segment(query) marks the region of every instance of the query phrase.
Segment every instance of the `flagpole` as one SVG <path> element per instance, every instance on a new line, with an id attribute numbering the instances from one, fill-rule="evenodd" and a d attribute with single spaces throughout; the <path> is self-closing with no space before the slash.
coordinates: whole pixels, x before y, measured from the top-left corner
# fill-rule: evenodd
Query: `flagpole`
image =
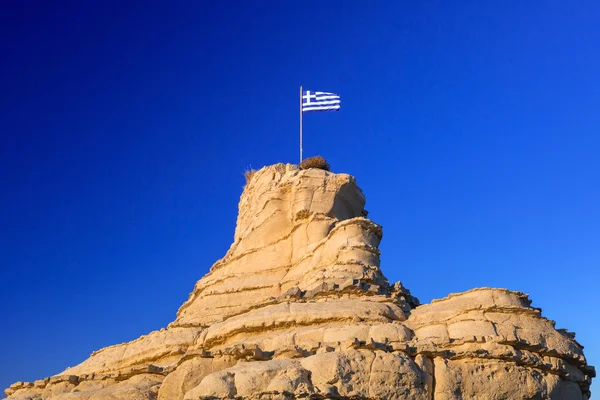
<path id="1" fill-rule="evenodd" d="M 303 118 L 302 111 L 302 86 L 300 86 L 300 111 L 299 109 L 300 115 L 300 163 L 301 163 L 303 159 L 303 156 L 302 151 L 303 153 L 302 144 L 302 116 Z"/>

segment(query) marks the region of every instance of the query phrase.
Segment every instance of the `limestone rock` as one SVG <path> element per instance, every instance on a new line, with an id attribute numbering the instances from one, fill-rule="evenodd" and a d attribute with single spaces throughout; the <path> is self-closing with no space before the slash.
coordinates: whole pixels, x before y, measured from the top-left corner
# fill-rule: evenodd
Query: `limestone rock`
<path id="1" fill-rule="evenodd" d="M 5 391 L 9 399 L 87 400 L 104 399 L 297 399 L 588 399 L 595 370 L 586 363 L 581 346 L 570 331 L 556 329 L 523 293 L 488 288 L 474 289 L 423 305 L 399 282 L 391 286 L 381 271 L 378 246 L 382 236 L 381 227 L 366 218 L 365 199 L 352 176 L 315 169 L 300 170 L 297 166 L 278 164 L 258 170 L 250 178 L 241 197 L 233 245 L 197 284 L 169 327 L 146 335 L 136 340 L 95 351 L 86 361 L 57 375 L 31 383 L 17 382 Z"/>
<path id="2" fill-rule="evenodd" d="M 275 360 L 240 364 L 208 376 L 197 386 L 185 394 L 184 400 L 192 400 L 214 398 L 297 398 L 313 396 L 319 398 L 337 398 L 428 399 L 430 389 L 427 384 L 427 372 L 421 370 L 411 357 L 401 352 L 395 353 L 380 351 L 350 349 L 341 351 L 327 352 L 302 358 Z"/>

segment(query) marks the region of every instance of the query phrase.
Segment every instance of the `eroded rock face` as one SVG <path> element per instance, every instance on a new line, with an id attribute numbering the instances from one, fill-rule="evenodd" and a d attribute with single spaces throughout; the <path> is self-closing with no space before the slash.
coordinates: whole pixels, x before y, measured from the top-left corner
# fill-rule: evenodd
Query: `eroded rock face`
<path id="1" fill-rule="evenodd" d="M 279 164 L 261 169 L 252 177 L 241 196 L 234 242 L 228 251 L 197 284 L 169 327 L 127 343 L 108 347 L 93 353 L 86 361 L 55 376 L 31 383 L 18 382 L 5 391 L 10 399 L 188 399 L 286 399 L 305 398 L 326 399 L 588 399 L 594 370 L 586 364 L 583 353 L 573 334 L 557 329 L 534 308 L 526 295 L 502 289 L 476 289 L 422 305 L 399 283 L 390 285 L 379 269 L 380 227 L 366 218 L 365 199 L 352 176 L 313 169 L 300 171 L 296 166 Z"/>

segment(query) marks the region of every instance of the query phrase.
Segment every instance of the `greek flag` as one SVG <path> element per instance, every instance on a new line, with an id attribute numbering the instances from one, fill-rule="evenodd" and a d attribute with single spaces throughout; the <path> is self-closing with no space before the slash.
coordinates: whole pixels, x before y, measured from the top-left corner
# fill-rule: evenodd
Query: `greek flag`
<path id="1" fill-rule="evenodd" d="M 336 111 L 340 109 L 340 95 L 333 93 L 306 90 L 302 92 L 302 112 L 315 111 Z"/>

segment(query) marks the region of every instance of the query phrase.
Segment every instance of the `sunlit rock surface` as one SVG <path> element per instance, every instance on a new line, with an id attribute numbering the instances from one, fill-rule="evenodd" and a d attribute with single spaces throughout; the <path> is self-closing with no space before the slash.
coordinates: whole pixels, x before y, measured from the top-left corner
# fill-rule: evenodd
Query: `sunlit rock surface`
<path id="1" fill-rule="evenodd" d="M 587 365 L 581 347 L 570 332 L 555 329 L 553 322 L 544 318 L 525 294 L 504 289 L 479 288 L 422 305 L 399 283 L 390 285 L 381 271 L 378 246 L 382 236 L 381 227 L 366 218 L 365 199 L 352 176 L 315 169 L 299 170 L 297 166 L 278 164 L 261 169 L 251 177 L 241 197 L 234 241 L 226 255 L 198 282 L 168 328 L 145 335 L 136 340 L 95 351 L 86 361 L 57 375 L 34 382 L 17 382 L 5 391 L 9 399 L 70 399 L 74 400 L 127 399 L 297 399 L 588 399 L 594 370 Z"/>

